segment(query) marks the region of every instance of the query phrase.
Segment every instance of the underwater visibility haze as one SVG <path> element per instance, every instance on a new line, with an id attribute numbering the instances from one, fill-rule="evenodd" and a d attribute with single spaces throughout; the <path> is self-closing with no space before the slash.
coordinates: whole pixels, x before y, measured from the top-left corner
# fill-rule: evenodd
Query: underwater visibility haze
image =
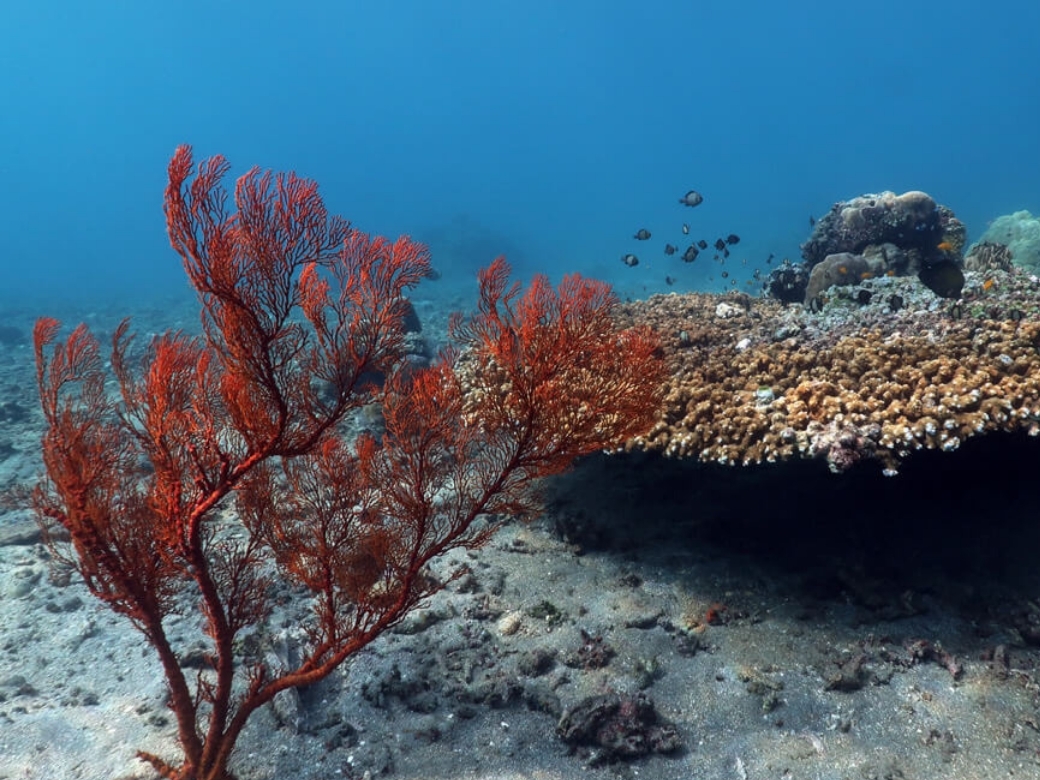
<path id="1" fill-rule="evenodd" d="M 0 4 L 0 778 L 142 777 L 142 760 L 168 779 L 585 777 L 637 774 L 667 780 L 695 777 L 1040 777 L 1040 573 L 1036 567 L 1040 365 L 1040 3 L 942 2 L 467 0 L 176 2 L 36 0 Z"/>
<path id="2" fill-rule="evenodd" d="M 1040 114 L 1040 55 L 1035 45 L 1040 6 L 1029 2 L 912 4 L 889 0 L 873 3 L 555 2 L 306 2 L 134 3 L 43 0 L 0 7 L 0 89 L 2 296 L 18 300 L 145 300 L 188 290 L 166 239 L 161 204 L 165 166 L 177 144 L 192 143 L 200 157 L 223 153 L 240 174 L 252 166 L 291 171 L 318 181 L 329 208 L 372 234 L 408 234 L 430 243 L 437 270 L 475 288 L 474 272 L 504 252 L 520 273 L 578 271 L 612 282 L 624 296 L 666 290 L 750 288 L 750 273 L 770 256 L 796 258 L 810 224 L 835 202 L 867 192 L 921 190 L 954 209 L 974 239 L 999 214 L 1040 209 L 1035 131 Z M 731 282 L 706 258 L 683 264 L 684 221 L 693 240 L 739 235 L 730 260 Z M 677 203 L 691 188 L 705 198 L 694 210 Z"/>

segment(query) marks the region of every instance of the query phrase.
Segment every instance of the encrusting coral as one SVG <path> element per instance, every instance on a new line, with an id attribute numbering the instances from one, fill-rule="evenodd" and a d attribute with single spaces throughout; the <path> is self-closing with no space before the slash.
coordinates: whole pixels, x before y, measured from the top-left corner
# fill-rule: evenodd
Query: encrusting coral
<path id="1" fill-rule="evenodd" d="M 832 470 L 841 471 L 864 459 L 878 459 L 889 474 L 896 472 L 900 460 L 918 448 L 953 450 L 970 437 L 997 430 L 1040 432 L 1040 323 L 1037 319 L 1039 280 L 1018 271 L 969 273 L 962 301 L 941 300 L 911 279 L 872 279 L 855 286 L 830 289 L 822 313 L 744 295 L 661 295 L 625 306 L 627 318 L 657 328 L 673 368 L 658 422 L 647 435 L 630 440 L 626 448 L 729 464 L 773 462 L 797 456 L 826 458 Z"/>

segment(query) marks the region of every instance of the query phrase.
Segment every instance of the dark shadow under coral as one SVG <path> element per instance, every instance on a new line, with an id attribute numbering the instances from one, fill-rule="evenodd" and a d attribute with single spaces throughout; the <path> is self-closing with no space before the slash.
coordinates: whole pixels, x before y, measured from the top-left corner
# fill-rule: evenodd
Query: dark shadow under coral
<path id="1" fill-rule="evenodd" d="M 868 583 L 860 597 L 874 589 L 886 593 L 879 600 L 924 593 L 956 608 L 965 618 L 978 619 L 994 610 L 995 593 L 1012 600 L 1033 598 L 1040 590 L 1040 570 L 1035 561 L 1040 544 L 1040 440 L 1024 435 L 1000 435 L 975 438 L 953 453 L 921 452 L 906 460 L 898 476 L 885 477 L 877 463 L 865 463 L 841 475 L 831 474 L 821 461 L 799 461 L 742 468 L 710 465 L 646 455 L 595 457 L 555 484 L 550 511 L 562 535 L 584 550 L 612 550 L 640 558 L 659 557 L 660 551 L 687 548 L 745 563 L 762 574 L 800 583 L 801 599 L 847 599 L 856 582 Z"/>

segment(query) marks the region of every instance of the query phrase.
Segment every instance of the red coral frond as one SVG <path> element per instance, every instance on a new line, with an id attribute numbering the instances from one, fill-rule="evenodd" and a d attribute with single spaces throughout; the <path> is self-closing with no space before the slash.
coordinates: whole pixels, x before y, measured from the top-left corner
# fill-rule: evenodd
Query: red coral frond
<path id="1" fill-rule="evenodd" d="M 274 174 L 253 169 L 237 180 L 234 213 L 228 215 L 221 179 L 228 169 L 221 157 L 199 164 L 193 181 L 190 149 L 182 146 L 171 161 L 165 207 L 172 246 L 184 257 L 185 267 L 203 302 L 206 336 L 227 376 L 221 383 L 226 409 L 255 449 L 297 453 L 319 438 L 332 417 L 341 416 L 352 404 L 360 377 L 384 372 L 401 355 L 404 291 L 429 272 L 429 250 L 405 236 L 393 242 L 354 231 L 344 219 L 328 215 L 315 183 L 292 174 Z M 299 305 L 312 330 L 289 315 Z M 332 392 L 318 393 L 318 384 L 325 383 Z"/>
<path id="2" fill-rule="evenodd" d="M 500 257 L 482 276 L 481 306 L 477 314 L 467 322 L 455 325 L 455 336 L 472 349 L 482 367 L 474 373 L 478 392 L 473 396 L 472 411 L 491 430 L 500 427 L 517 431 L 530 439 L 525 462 L 539 474 L 559 473 L 577 456 L 620 446 L 626 439 L 649 429 L 658 408 L 665 374 L 657 336 L 647 329 L 620 330 L 612 320 L 616 299 L 607 284 L 575 275 L 566 276 L 556 291 L 544 276 L 536 276 L 522 297 L 514 287 L 506 293 L 508 266 Z"/>
<path id="3" fill-rule="evenodd" d="M 91 592 L 133 620 L 156 649 L 165 673 L 185 761 L 178 767 L 142 753 L 167 778 L 226 778 L 232 749 L 249 716 L 283 690 L 316 682 L 401 619 L 442 585 L 426 571 L 431 560 L 451 549 L 478 547 L 489 539 L 501 515 L 533 509 L 532 482 L 567 468 L 577 456 L 613 446 L 650 424 L 663 375 L 652 331 L 617 329 L 612 319 L 613 295 L 605 284 L 571 276 L 555 289 L 541 275 L 522 293 L 501 257 L 481 273 L 479 310 L 470 320 L 452 319 L 452 331 L 471 349 L 465 356 L 450 351 L 425 369 L 410 369 L 404 354 L 405 291 L 430 272 L 429 250 L 406 236 L 393 240 L 370 237 L 327 213 L 315 183 L 297 176 L 250 170 L 236 183 L 233 211 L 222 182 L 229 166 L 221 156 L 195 164 L 186 145 L 170 160 L 165 210 L 171 244 L 181 257 L 202 304 L 204 336 L 167 333 L 138 349 L 124 320 L 115 330 L 111 360 L 119 395 L 111 394 L 97 340 L 81 325 L 62 343 L 55 319 L 40 319 L 34 331 L 37 377 L 46 424 L 42 450 L 48 476 L 34 496 L 46 535 L 55 522 L 68 530 L 72 551 L 64 558 L 77 566 Z M 299 662 L 283 669 L 240 655 L 240 632 L 269 618 L 270 574 L 274 570 L 311 590 L 314 609 Z M 200 610 L 210 669 L 190 682 L 164 624 L 176 595 L 193 598 Z M 349 411 L 373 399 L 382 399 L 387 434 L 348 443 L 338 432 Z M 241 526 L 224 520 L 221 510 L 233 501 Z"/>

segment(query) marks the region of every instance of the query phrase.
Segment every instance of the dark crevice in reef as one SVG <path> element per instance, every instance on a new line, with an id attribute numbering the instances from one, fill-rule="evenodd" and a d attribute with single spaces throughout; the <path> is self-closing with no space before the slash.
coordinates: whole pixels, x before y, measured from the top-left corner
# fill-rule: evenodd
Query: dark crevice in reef
<path id="1" fill-rule="evenodd" d="M 876 461 L 865 463 L 836 476 L 818 459 L 748 467 L 715 466 L 648 455 L 590 457 L 554 486 L 548 512 L 561 534 L 583 551 L 599 550 L 645 559 L 661 559 L 680 551 L 698 551 L 772 577 L 798 579 L 806 596 L 847 599 L 850 579 L 882 583 L 891 593 L 931 593 L 964 606 L 996 591 L 1028 597 L 1040 588 L 1040 567 L 1035 566 L 1035 550 L 1040 549 L 1040 440 L 1023 434 L 993 434 L 968 441 L 956 452 L 922 451 L 905 460 L 897 477 L 885 477 Z"/>

